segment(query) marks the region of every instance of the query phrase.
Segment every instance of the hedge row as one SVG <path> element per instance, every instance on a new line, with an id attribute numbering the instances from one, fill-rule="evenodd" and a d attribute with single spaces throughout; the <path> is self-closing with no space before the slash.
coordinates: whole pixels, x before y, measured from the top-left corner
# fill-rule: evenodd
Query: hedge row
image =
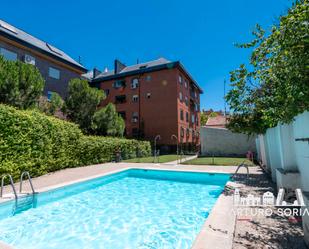
<path id="1" fill-rule="evenodd" d="M 151 148 L 149 142 L 116 138 L 93 136 L 84 136 L 76 124 L 54 118 L 33 110 L 22 111 L 5 105 L 0 104 L 0 174 L 10 173 L 17 180 L 23 170 L 29 171 L 32 176 L 38 176 L 61 169 L 106 162 L 112 160 L 115 151 L 120 150 L 123 158 L 131 158 L 136 157 L 139 149 L 142 156 L 148 156 L 151 152 Z"/>

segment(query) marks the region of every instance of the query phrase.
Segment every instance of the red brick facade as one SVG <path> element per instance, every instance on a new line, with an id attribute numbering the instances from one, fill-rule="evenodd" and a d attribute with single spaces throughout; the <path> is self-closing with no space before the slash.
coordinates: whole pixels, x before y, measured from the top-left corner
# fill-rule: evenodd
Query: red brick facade
<path id="1" fill-rule="evenodd" d="M 99 87 L 107 93 L 107 98 L 100 104 L 103 106 L 110 102 L 115 104 L 118 112 L 122 114 L 125 118 L 126 130 L 126 136 L 130 138 L 139 136 L 144 139 L 152 141 L 156 135 L 160 135 L 162 139 L 158 140 L 158 145 L 176 145 L 176 140 L 171 138 L 172 135 L 178 135 L 179 143 L 185 146 L 190 144 L 199 145 L 200 115 L 199 111 L 200 97 L 200 91 L 185 72 L 178 66 L 175 67 L 142 73 L 112 79 L 100 82 Z M 125 85 L 116 89 L 114 84 L 118 81 Z M 132 83 L 138 83 L 137 87 L 132 86 Z"/>

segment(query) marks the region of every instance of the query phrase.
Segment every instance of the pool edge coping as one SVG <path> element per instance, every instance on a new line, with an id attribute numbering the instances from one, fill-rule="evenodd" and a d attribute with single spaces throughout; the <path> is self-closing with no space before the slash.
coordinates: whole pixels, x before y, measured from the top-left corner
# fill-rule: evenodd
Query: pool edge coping
<path id="1" fill-rule="evenodd" d="M 209 215 L 203 225 L 198 234 L 193 242 L 191 249 L 230 249 L 233 247 L 233 243 L 236 221 L 236 216 L 233 210 L 233 195 L 226 195 L 223 191 L 219 196 Z M 238 185 L 234 182 L 228 181 L 225 186 L 229 185 L 234 187 Z"/>

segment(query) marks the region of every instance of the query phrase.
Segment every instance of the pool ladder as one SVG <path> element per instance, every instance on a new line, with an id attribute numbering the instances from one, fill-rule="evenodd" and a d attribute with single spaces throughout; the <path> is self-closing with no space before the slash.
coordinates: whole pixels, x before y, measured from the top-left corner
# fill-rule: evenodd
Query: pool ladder
<path id="1" fill-rule="evenodd" d="M 20 179 L 19 194 L 17 193 L 12 176 L 9 174 L 3 175 L 1 181 L 1 187 L 0 198 L 3 198 L 4 181 L 8 176 L 9 178 L 10 184 L 12 188 L 14 194 L 15 200 L 15 205 L 13 205 L 12 215 L 13 214 L 14 215 L 23 211 L 31 208 L 36 207 L 36 192 L 35 192 L 29 172 L 25 171 L 21 173 Z M 32 194 L 25 193 L 23 196 L 22 190 L 24 177 L 25 175 L 28 179 L 32 192 Z"/>
<path id="2" fill-rule="evenodd" d="M 246 164 L 244 160 L 241 164 L 239 164 L 235 172 L 232 176 L 232 177 L 230 178 L 235 179 L 238 174 L 239 174 L 238 172 L 242 167 L 246 169 L 247 173 L 246 178 L 247 181 L 249 178 L 249 168 L 247 164 Z"/>
<path id="3" fill-rule="evenodd" d="M 12 188 L 14 195 L 16 201 L 19 197 L 16 190 L 12 176 L 9 174 L 5 174 L 7 175 L 3 175 L 1 181 L 1 187 L 0 198 L 3 198 L 4 180 L 7 178 L 5 177 L 9 177 L 10 184 Z M 35 193 L 35 192 L 29 172 L 25 171 L 21 173 L 20 180 L 19 194 L 23 194 L 22 193 L 23 180 L 24 176 L 27 176 L 32 192 L 33 196 Z"/>

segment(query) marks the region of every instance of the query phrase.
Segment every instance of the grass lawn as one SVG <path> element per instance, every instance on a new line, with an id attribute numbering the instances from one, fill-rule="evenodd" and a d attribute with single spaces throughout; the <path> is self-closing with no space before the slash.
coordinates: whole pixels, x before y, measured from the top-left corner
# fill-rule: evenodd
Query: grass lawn
<path id="1" fill-rule="evenodd" d="M 198 158 L 184 162 L 182 164 L 201 165 L 215 165 L 234 166 L 238 165 L 244 161 L 249 165 L 252 165 L 252 162 L 251 162 L 245 158 L 239 158 L 221 157 L 200 157 Z"/>
<path id="2" fill-rule="evenodd" d="M 136 158 L 125 160 L 124 161 L 124 162 L 139 163 L 153 163 L 153 157 L 145 157 L 141 158 Z M 173 154 L 171 155 L 160 155 L 158 160 L 156 160 L 156 164 L 159 161 L 159 163 L 163 163 L 172 161 L 176 161 L 177 159 L 177 155 L 173 155 Z"/>

